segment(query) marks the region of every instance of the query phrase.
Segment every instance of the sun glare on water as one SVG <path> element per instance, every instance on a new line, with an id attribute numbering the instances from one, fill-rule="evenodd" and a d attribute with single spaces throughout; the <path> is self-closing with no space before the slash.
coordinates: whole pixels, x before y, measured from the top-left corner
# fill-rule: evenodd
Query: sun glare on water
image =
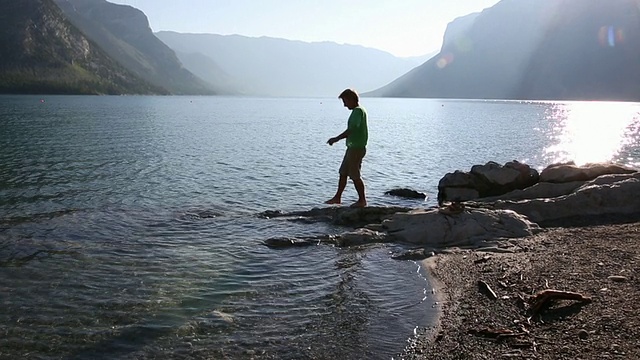
<path id="1" fill-rule="evenodd" d="M 594 163 L 610 162 L 617 158 L 625 147 L 638 141 L 638 130 L 640 126 L 640 105 L 636 103 L 594 102 L 573 102 L 554 105 L 549 111 L 548 118 L 552 124 L 551 135 L 554 144 L 550 146 L 545 151 L 557 162 L 573 161 L 578 165 Z M 630 165 L 640 164 L 640 158 L 625 158 L 624 162 Z"/>

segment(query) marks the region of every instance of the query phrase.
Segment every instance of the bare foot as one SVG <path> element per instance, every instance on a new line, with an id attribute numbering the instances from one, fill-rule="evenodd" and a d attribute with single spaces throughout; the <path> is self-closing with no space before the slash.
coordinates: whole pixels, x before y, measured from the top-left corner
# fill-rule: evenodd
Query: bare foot
<path id="1" fill-rule="evenodd" d="M 325 204 L 341 204 L 341 199 L 339 198 L 334 198 L 336 197 L 332 198 L 326 201 Z"/>
<path id="2" fill-rule="evenodd" d="M 367 202 L 365 201 L 360 201 L 360 200 L 350 205 L 350 207 L 357 208 L 363 208 L 367 206 Z"/>

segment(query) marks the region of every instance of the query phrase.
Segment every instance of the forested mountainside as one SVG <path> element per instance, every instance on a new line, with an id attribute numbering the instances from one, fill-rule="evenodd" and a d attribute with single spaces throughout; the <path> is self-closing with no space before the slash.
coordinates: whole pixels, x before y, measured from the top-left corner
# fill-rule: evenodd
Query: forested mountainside
<path id="1" fill-rule="evenodd" d="M 111 3 L 104 0 L 54 0 L 59 6 L 70 21 L 110 56 L 136 75 L 155 85 L 163 88 L 172 94 L 215 94 L 214 86 L 206 83 L 184 68 L 182 64 L 174 52 L 154 35 L 151 29 L 146 15 L 141 11 L 130 6 Z"/>
<path id="2" fill-rule="evenodd" d="M 138 77 L 107 55 L 66 19 L 62 12 L 52 0 L 0 0 L 0 65 L 0 93 L 94 94 L 164 94 L 168 93 L 165 89 L 151 84 Z"/>

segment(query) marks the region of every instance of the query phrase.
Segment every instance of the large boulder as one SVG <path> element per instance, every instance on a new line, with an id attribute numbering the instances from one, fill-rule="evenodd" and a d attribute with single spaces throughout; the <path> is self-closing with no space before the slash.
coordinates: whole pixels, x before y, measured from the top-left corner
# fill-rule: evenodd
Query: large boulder
<path id="1" fill-rule="evenodd" d="M 566 164 L 554 164 L 547 167 L 541 172 L 539 182 L 562 183 L 577 181 L 587 181 L 595 179 L 600 176 L 611 174 L 631 174 L 637 172 L 637 170 L 623 166 L 612 164 L 587 164 L 583 166 L 577 166 L 571 162 Z"/>
<path id="2" fill-rule="evenodd" d="M 621 175 L 604 175 L 585 183 L 571 194 L 555 198 L 533 199 L 518 201 L 495 201 L 493 208 L 512 210 L 527 216 L 532 221 L 539 223 L 572 217 L 620 214 L 633 214 L 640 213 L 640 173 L 636 172 L 631 174 Z"/>
<path id="3" fill-rule="evenodd" d="M 538 172 L 527 165 L 514 161 L 507 163 L 503 166 L 495 162 L 489 162 L 484 165 L 474 165 L 469 172 L 456 171 L 445 175 L 439 182 L 438 187 L 438 203 L 442 205 L 445 202 L 449 201 L 456 202 L 472 200 L 485 197 L 502 195 L 517 189 L 523 189 L 531 186 L 537 183 L 539 178 Z"/>
<path id="4" fill-rule="evenodd" d="M 407 213 L 399 213 L 381 223 L 392 241 L 430 247 L 473 246 L 484 246 L 487 241 L 505 238 L 516 238 L 528 236 L 540 231 L 539 226 L 531 222 L 523 216 L 513 211 L 505 210 L 469 209 L 455 215 L 447 215 L 437 209 L 430 210 L 417 210 Z"/>

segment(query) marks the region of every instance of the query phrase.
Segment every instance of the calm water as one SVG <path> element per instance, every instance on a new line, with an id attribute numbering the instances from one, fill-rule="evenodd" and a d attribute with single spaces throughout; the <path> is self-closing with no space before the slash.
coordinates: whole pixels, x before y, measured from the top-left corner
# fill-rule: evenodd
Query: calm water
<path id="1" fill-rule="evenodd" d="M 0 358 L 176 358 L 389 359 L 401 351 L 416 329 L 429 325 L 435 303 L 423 271 L 415 262 L 390 260 L 390 252 L 401 249 L 398 245 L 378 245 L 362 248 L 342 249 L 325 246 L 274 251 L 260 244 L 269 237 L 340 233 L 343 229 L 321 224 L 307 225 L 255 217 L 264 210 L 304 210 L 319 206 L 335 192 L 338 168 L 344 149 L 343 143 L 328 147 L 326 140 L 344 130 L 348 113 L 337 99 L 272 99 L 197 97 L 51 97 L 2 96 L 0 104 Z M 363 170 L 371 205 L 434 206 L 438 181 L 445 173 L 490 161 L 502 163 L 515 159 L 539 169 L 553 162 L 571 160 L 578 162 L 614 161 L 636 167 L 640 165 L 640 103 L 580 103 L 363 99 L 370 116 L 370 144 Z M 393 187 L 410 187 L 430 194 L 426 202 L 399 200 L 382 195 Z M 350 184 L 344 196 L 345 203 L 357 199 Z"/>

